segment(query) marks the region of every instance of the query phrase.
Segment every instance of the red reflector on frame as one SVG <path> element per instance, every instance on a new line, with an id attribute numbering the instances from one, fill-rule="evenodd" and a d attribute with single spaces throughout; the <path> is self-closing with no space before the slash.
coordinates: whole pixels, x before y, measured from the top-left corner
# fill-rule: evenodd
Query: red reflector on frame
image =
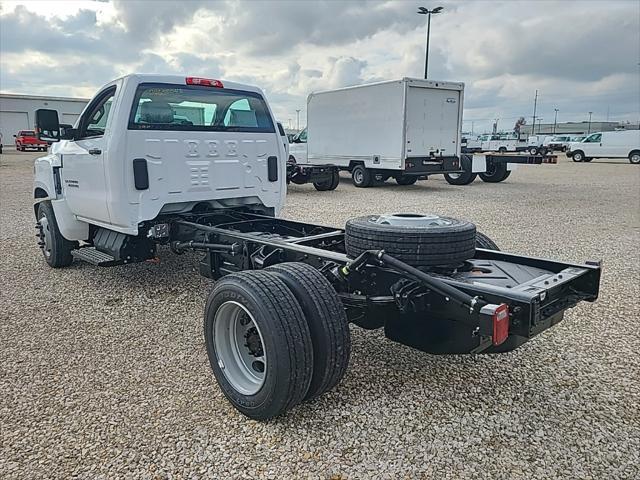
<path id="1" fill-rule="evenodd" d="M 193 85 L 206 86 L 220 88 L 224 88 L 222 82 L 219 80 L 202 78 L 198 77 L 186 77 L 186 85 Z"/>
<path id="2" fill-rule="evenodd" d="M 492 339 L 493 345 L 500 345 L 507 339 L 509 331 L 509 310 L 508 305 L 503 303 L 495 310 L 492 317 L 493 321 L 493 334 Z"/>

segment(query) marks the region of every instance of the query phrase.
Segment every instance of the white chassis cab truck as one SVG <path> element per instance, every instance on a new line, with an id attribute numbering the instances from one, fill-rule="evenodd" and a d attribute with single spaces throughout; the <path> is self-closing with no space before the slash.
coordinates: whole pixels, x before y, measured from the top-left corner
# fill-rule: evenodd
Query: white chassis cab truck
<path id="1" fill-rule="evenodd" d="M 285 202 L 287 146 L 260 88 L 205 78 L 156 75 L 129 75 L 107 84 L 90 101 L 74 127 L 61 134 L 56 110 L 37 110 L 36 125 L 39 138 L 53 142 L 49 155 L 36 159 L 34 194 L 37 236 L 47 264 L 58 269 L 78 260 L 103 268 L 155 259 L 159 249 L 179 254 L 189 251 L 201 252 L 200 274 L 217 280 L 205 303 L 204 337 L 211 368 L 222 391 L 234 407 L 251 418 L 264 421 L 331 390 L 343 377 L 350 358 L 350 322 L 367 329 L 384 328 L 387 338 L 429 353 L 497 353 L 511 351 L 562 320 L 565 311 L 583 300 L 594 301 L 599 291 L 600 268 L 597 263 L 571 264 L 504 253 L 472 223 L 439 215 L 385 214 L 353 218 L 341 229 L 277 218 Z"/>

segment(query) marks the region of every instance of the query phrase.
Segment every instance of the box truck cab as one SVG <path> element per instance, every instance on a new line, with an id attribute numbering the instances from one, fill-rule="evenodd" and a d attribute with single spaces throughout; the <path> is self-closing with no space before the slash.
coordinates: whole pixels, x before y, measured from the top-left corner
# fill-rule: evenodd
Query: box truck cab
<path id="1" fill-rule="evenodd" d="M 633 164 L 640 164 L 640 130 L 627 130 L 623 131 L 596 132 L 589 135 L 580 142 L 572 142 L 567 145 L 567 156 L 571 157 L 574 162 L 589 162 L 595 158 L 627 158 Z"/>
<path id="2" fill-rule="evenodd" d="M 243 206 L 272 215 L 281 211 L 286 193 L 286 151 L 273 115 L 260 88 L 235 83 L 194 77 L 134 74 L 117 79 L 105 85 L 87 105 L 73 129 L 67 130 L 62 140 L 53 144 L 50 154 L 35 160 L 34 196 L 38 202 L 49 201 L 63 237 L 70 241 L 92 241 L 101 229 L 137 237 L 141 222 L 182 212 L 228 207 L 239 208 Z M 37 113 L 40 131 L 59 131 L 56 111 L 40 109 Z"/>
<path id="3" fill-rule="evenodd" d="M 294 136 L 289 146 L 289 160 L 299 164 L 304 164 L 308 163 L 307 156 L 307 127 Z"/>

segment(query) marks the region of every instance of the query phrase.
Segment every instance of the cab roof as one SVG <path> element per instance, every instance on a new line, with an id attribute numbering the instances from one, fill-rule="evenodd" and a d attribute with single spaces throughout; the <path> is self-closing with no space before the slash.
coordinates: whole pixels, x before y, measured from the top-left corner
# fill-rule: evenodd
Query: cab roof
<path id="1" fill-rule="evenodd" d="M 105 85 L 106 86 L 122 81 L 126 84 L 131 83 L 135 84 L 148 83 L 164 83 L 180 85 L 187 85 L 186 81 L 187 77 L 204 78 L 212 80 L 217 80 L 221 82 L 224 88 L 254 92 L 263 95 L 263 91 L 259 88 L 255 86 L 208 77 L 199 77 L 195 75 L 173 75 L 155 74 L 133 73 L 121 77 L 114 80 Z"/>

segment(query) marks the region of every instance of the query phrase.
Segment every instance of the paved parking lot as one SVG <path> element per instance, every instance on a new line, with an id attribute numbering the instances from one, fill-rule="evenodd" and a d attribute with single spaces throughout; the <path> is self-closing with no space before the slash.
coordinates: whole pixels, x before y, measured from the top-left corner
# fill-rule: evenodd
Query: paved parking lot
<path id="1" fill-rule="evenodd" d="M 601 258 L 605 264 L 600 301 L 572 309 L 561 324 L 512 353 L 496 356 L 430 356 L 387 340 L 382 333 L 353 329 L 353 357 L 346 378 L 334 391 L 268 424 L 248 420 L 228 405 L 214 381 L 206 355 L 202 333 L 202 309 L 212 282 L 197 275 L 197 255 L 173 256 L 163 249 L 160 262 L 102 269 L 78 262 L 60 271 L 47 268 L 36 245 L 31 190 L 33 153 L 4 153 L 0 163 L 0 478 L 327 478 L 342 479 L 371 478 L 564 478 L 579 479 L 640 478 L 640 448 L 640 168 L 623 160 L 596 160 L 586 165 L 564 159 L 557 165 L 519 167 L 505 183 L 453 187 L 437 176 L 407 188 L 392 184 L 369 189 L 355 189 L 346 177 L 335 192 L 316 192 L 312 186 L 291 186 L 285 212 L 286 217 L 341 227 L 349 217 L 370 213 L 419 211 L 440 213 L 473 221 L 506 251 L 579 262 Z"/>

